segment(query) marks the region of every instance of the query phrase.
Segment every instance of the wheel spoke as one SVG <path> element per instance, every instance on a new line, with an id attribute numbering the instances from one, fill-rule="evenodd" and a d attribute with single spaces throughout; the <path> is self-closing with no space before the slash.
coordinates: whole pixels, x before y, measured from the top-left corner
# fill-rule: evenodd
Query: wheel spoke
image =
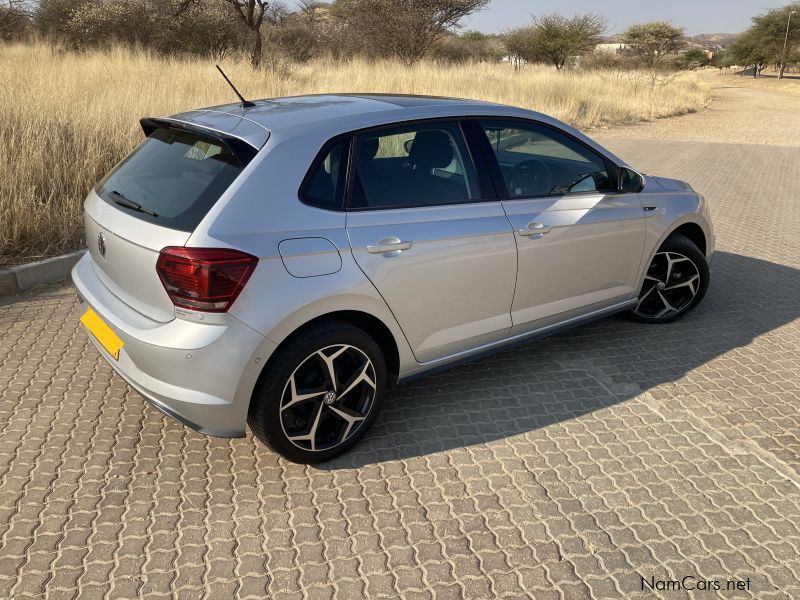
<path id="1" fill-rule="evenodd" d="M 668 291 L 677 289 L 683 287 L 689 287 L 689 288 L 694 296 L 696 293 L 696 289 L 694 283 L 696 281 L 699 279 L 699 275 L 694 275 L 686 280 L 670 286 L 666 287 L 663 291 Z"/>
<path id="2" fill-rule="evenodd" d="M 359 415 L 347 408 L 331 406 L 330 410 L 341 418 L 345 420 L 347 424 L 345 429 L 338 442 L 342 442 L 347 439 L 354 425 L 364 420 L 366 416 Z"/>
<path id="3" fill-rule="evenodd" d="M 651 286 L 649 290 L 640 297 L 638 302 L 634 310 L 638 310 L 641 305 L 644 301 L 656 288 L 655 286 Z"/>
<path id="4" fill-rule="evenodd" d="M 667 280 L 668 282 L 671 275 L 673 262 L 669 255 L 670 254 L 665 254 L 665 256 L 667 263 L 667 268 L 665 278 L 665 283 Z"/>
<path id="5" fill-rule="evenodd" d="M 678 309 L 671 305 L 671 304 L 666 298 L 661 290 L 657 291 L 659 297 L 664 305 L 665 309 L 659 316 L 661 316 L 670 312 L 677 312 Z"/>
<path id="6" fill-rule="evenodd" d="M 338 382 L 335 370 L 334 363 L 335 359 L 348 349 L 348 346 L 342 346 L 330 356 L 325 355 L 322 349 L 317 352 L 317 354 L 322 361 L 325 368 L 325 375 L 329 383 L 332 387 L 334 391 L 338 391 Z"/>
<path id="7" fill-rule="evenodd" d="M 678 254 L 678 258 L 671 258 L 670 253 L 666 253 L 665 256 L 667 260 L 667 271 L 665 279 L 665 283 L 668 283 L 672 274 L 673 265 L 680 262 L 689 261 L 689 259 Z"/>
<path id="8" fill-rule="evenodd" d="M 369 376 L 368 371 L 371 365 L 371 361 L 367 360 L 359 373 L 355 374 L 351 381 L 346 384 L 344 390 L 338 394 L 339 398 L 343 397 L 360 383 L 364 382 L 372 388 L 375 389 L 375 384 Z"/>
<path id="9" fill-rule="evenodd" d="M 280 408 L 281 412 L 302 402 L 324 395 L 328 391 L 324 389 L 308 392 L 300 395 L 297 390 L 294 374 L 293 373 L 289 380 L 290 388 L 290 401 Z"/>
<path id="10" fill-rule="evenodd" d="M 310 444 L 310 449 L 315 452 L 316 448 L 316 431 L 319 424 L 321 415 L 324 407 L 324 403 L 320 402 L 315 412 L 313 423 L 308 431 L 304 434 L 293 436 L 287 436 L 289 440 L 295 442 L 308 441 Z"/>

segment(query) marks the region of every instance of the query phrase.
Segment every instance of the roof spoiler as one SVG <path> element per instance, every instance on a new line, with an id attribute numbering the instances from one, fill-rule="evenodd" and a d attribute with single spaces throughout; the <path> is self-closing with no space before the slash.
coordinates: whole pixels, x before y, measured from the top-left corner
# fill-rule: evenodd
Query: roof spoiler
<path id="1" fill-rule="evenodd" d="M 145 135 L 148 136 L 157 129 L 162 128 L 189 131 L 203 137 L 209 138 L 223 143 L 242 164 L 246 165 L 254 158 L 259 150 L 247 142 L 237 137 L 214 130 L 167 118 L 154 118 L 148 117 L 140 119 L 140 124 Z"/>

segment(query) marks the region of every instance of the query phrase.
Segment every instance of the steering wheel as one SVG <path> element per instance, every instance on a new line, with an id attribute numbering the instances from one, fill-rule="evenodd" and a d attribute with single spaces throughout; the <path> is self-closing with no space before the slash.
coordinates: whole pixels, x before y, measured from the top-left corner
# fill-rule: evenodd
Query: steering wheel
<path id="1" fill-rule="evenodd" d="M 553 186 L 553 175 L 548 165 L 544 161 L 533 158 L 521 161 L 512 167 L 508 173 L 506 178 L 508 187 L 508 191 L 511 196 L 526 196 L 545 195 L 549 194 Z"/>

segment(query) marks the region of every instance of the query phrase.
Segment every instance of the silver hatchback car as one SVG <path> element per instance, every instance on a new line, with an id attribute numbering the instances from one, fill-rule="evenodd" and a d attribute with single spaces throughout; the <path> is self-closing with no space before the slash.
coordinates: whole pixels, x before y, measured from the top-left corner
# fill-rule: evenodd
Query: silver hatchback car
<path id="1" fill-rule="evenodd" d="M 198 110 L 168 117 L 142 119 L 145 140 L 98 184 L 85 201 L 85 224 L 89 251 L 72 270 L 85 324 L 102 356 L 128 383 L 161 410 L 201 432 L 219 436 L 243 436 L 247 422 L 256 436 L 293 461 L 314 462 L 331 458 L 355 444 L 375 420 L 385 393 L 394 383 L 519 342 L 625 310 L 640 322 L 661 323 L 681 317 L 698 304 L 707 289 L 714 236 L 705 200 L 685 182 L 639 174 L 614 155 L 574 129 L 548 116 L 512 107 L 459 99 L 380 95 L 319 95 L 275 99 Z"/>

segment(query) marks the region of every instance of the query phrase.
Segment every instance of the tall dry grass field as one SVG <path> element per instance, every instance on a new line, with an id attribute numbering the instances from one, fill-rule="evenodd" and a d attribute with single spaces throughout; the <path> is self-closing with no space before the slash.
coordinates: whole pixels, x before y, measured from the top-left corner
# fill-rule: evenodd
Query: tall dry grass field
<path id="1" fill-rule="evenodd" d="M 169 59 L 123 49 L 76 54 L 41 44 L 0 45 L 0 139 L 4 148 L 0 167 L 0 264 L 9 264 L 82 247 L 81 203 L 90 187 L 142 139 L 138 121 L 143 116 L 164 115 L 197 107 L 235 101 L 235 97 L 208 60 Z M 225 63 L 224 68 L 243 93 L 250 98 L 321 92 L 397 92 L 467 97 L 517 105 L 545 112 L 576 126 L 586 128 L 651 119 L 695 110 L 709 103 L 708 89 L 690 76 L 657 87 L 641 75 L 619 72 L 557 72 L 547 67 L 527 66 L 519 72 L 504 64 L 447 66 L 425 63 L 409 68 L 396 63 L 355 60 L 347 62 L 313 62 L 277 76 L 267 71 L 253 72 L 244 61 Z"/>

